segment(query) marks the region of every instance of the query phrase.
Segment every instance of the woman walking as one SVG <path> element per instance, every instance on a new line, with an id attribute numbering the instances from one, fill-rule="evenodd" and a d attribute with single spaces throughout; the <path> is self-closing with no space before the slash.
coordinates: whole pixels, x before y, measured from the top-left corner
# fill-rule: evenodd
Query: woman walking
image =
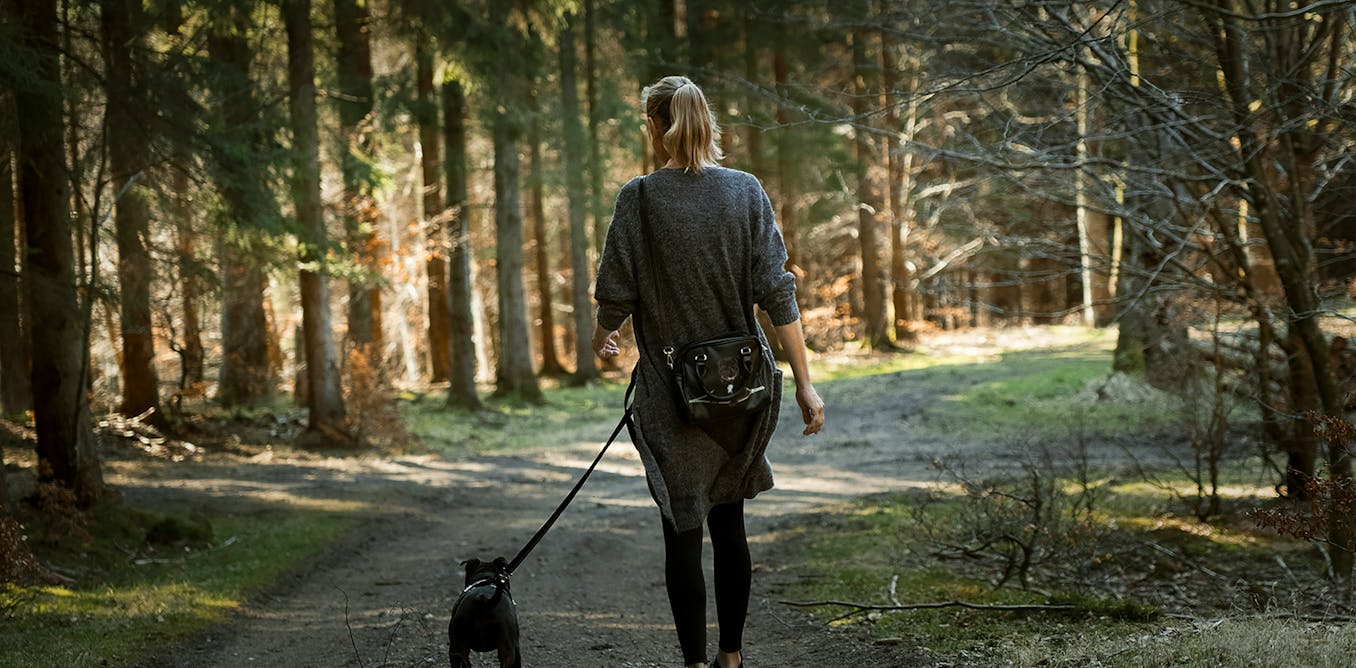
<path id="1" fill-rule="evenodd" d="M 686 667 L 706 668 L 706 591 L 701 565 L 703 522 L 710 529 L 720 649 L 713 663 L 720 668 L 742 668 L 742 636 L 750 592 L 751 564 L 745 532 L 743 502 L 774 486 L 765 451 L 777 423 L 781 394 L 780 371 L 774 373 L 771 406 L 750 416 L 697 426 L 682 421 L 676 408 L 666 347 L 748 330 L 753 308 L 746 295 L 770 316 L 777 336 L 790 361 L 806 435 L 817 433 L 824 423 L 824 404 L 811 384 L 792 274 L 783 268 L 788 256 L 766 193 L 753 175 L 720 166 L 719 132 L 704 93 L 686 77 L 668 76 L 643 90 L 647 127 L 659 170 L 626 183 L 619 194 L 598 270 L 595 292 L 598 308 L 593 348 L 603 359 L 620 355 L 616 333 L 627 317 L 633 317 L 639 350 L 631 437 L 643 461 L 651 494 L 661 510 L 665 547 L 665 582 Z M 767 343 L 759 327 L 753 328 L 765 348 Z"/>

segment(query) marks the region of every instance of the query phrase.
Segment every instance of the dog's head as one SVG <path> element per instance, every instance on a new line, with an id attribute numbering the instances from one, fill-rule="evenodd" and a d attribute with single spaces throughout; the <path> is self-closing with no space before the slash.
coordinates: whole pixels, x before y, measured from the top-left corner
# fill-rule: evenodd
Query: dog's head
<path id="1" fill-rule="evenodd" d="M 493 561 L 487 562 L 474 558 L 466 560 L 461 563 L 465 570 L 465 586 L 469 586 L 477 581 L 502 577 L 506 580 L 508 561 L 503 557 L 496 557 Z"/>

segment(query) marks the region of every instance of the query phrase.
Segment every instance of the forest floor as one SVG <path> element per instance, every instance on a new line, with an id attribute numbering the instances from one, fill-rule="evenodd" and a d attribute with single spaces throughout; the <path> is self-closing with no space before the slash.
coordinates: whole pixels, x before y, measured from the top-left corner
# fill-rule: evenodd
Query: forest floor
<path id="1" fill-rule="evenodd" d="M 399 453 L 332 456 L 282 445 L 288 422 L 204 444 L 187 461 L 173 461 L 124 446 L 107 453 L 105 476 L 130 505 L 161 508 L 210 508 L 213 514 L 252 512 L 263 506 L 339 510 L 362 520 L 340 540 L 249 599 L 222 623 L 172 642 L 137 664 L 155 668 L 212 666 L 357 667 L 447 665 L 447 620 L 463 579 L 459 562 L 469 558 L 510 557 L 543 521 L 588 464 L 620 415 L 609 405 L 592 409 L 605 416 L 568 429 L 537 428 L 510 448 L 422 447 Z M 985 363 L 1007 354 L 1038 348 L 1085 356 L 1088 340 L 1052 340 L 1050 328 L 1012 330 L 986 337 L 936 338 L 928 343 L 954 362 L 904 372 L 913 354 L 862 360 L 820 360 L 828 421 L 822 435 L 803 437 L 789 392 L 782 409 L 782 424 L 769 449 L 777 487 L 745 505 L 755 570 L 745 646 L 747 666 L 836 668 L 995 665 L 995 656 L 976 659 L 898 641 L 883 642 L 859 625 L 837 625 L 781 602 L 808 577 L 795 567 L 805 546 L 795 535 L 866 497 L 937 487 L 939 459 L 1015 467 L 1013 441 L 1044 440 L 1051 433 L 1036 410 L 1018 433 L 993 432 L 982 411 L 959 414 L 944 405 L 969 388 L 1002 387 L 1014 366 Z M 660 520 L 645 487 L 641 464 L 623 435 L 557 525 L 516 573 L 512 588 L 520 613 L 525 666 L 546 668 L 680 666 L 663 582 Z M 1127 443 L 1092 440 L 1089 459 L 1124 460 Z M 1145 462 L 1158 452 L 1144 443 L 1139 454 Z M 497 428 L 491 419 L 471 426 L 473 431 Z M 1069 425 L 1055 425 L 1058 440 L 1067 440 Z M 479 655 L 476 666 L 495 665 L 491 655 Z M 1011 399 L 1000 399 L 998 409 L 1009 410 Z"/>

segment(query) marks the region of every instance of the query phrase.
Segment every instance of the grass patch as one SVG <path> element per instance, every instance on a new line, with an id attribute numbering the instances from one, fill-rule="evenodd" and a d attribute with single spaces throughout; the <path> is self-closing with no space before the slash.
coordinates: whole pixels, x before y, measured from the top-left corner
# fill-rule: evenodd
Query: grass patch
<path id="1" fill-rule="evenodd" d="M 980 568 L 957 567 L 954 562 L 933 559 L 923 523 L 951 523 L 959 516 L 957 499 L 926 505 L 926 517 L 921 516 L 917 492 L 867 499 L 832 510 L 786 538 L 784 572 L 794 575 L 783 597 L 796 601 L 835 600 L 889 606 L 891 583 L 900 604 L 959 600 L 979 604 L 1074 604 L 1074 611 L 1010 612 L 948 609 L 875 612 L 838 619 L 851 609 L 833 606 L 814 609 L 816 616 L 832 624 L 858 626 L 875 640 L 894 639 L 938 655 L 971 655 L 989 652 L 1004 638 L 1049 635 L 1053 630 L 1096 625 L 1122 633 L 1142 627 L 1143 621 L 1156 616 L 1157 611 L 1143 605 L 1091 596 L 1075 591 L 1053 591 L 1051 596 L 1009 587 L 995 589 Z"/>
<path id="2" fill-rule="evenodd" d="M 403 394 L 400 398 L 400 407 L 408 430 L 420 438 L 426 447 L 444 454 L 461 455 L 605 438 L 622 414 L 622 403 L 627 385 L 625 381 L 607 381 L 580 387 L 548 385 L 543 388 L 543 403 L 535 404 L 513 399 L 486 397 L 484 408 L 476 413 L 446 406 L 446 392 L 433 392 L 421 395 Z"/>
<path id="3" fill-rule="evenodd" d="M 785 583 L 781 598 L 799 601 L 836 600 L 890 606 L 892 580 L 895 598 L 901 604 L 958 600 L 979 604 L 1012 603 L 1073 604 L 1074 611 L 1009 612 L 956 609 L 891 611 L 845 616 L 851 609 L 832 605 L 813 610 L 826 623 L 856 627 L 874 640 L 891 639 L 949 660 L 958 657 L 983 665 L 1116 666 L 1323 665 L 1290 657 L 1351 656 L 1350 625 L 1304 624 L 1271 619 L 1242 619 L 1208 627 L 1162 616 L 1164 610 L 1217 618 L 1285 607 L 1285 601 L 1267 599 L 1278 583 L 1295 576 L 1279 569 L 1293 569 L 1309 588 L 1319 581 L 1321 561 L 1309 546 L 1260 530 L 1241 511 L 1208 523 L 1180 513 L 1187 505 L 1164 487 L 1125 479 L 1108 472 L 1094 511 L 1086 515 L 1094 530 L 1072 537 L 1055 563 L 1042 564 L 1029 590 L 993 586 L 998 569 L 988 557 L 948 559 L 938 532 L 959 543 L 966 539 L 969 497 L 955 492 L 912 492 L 864 499 L 804 518 L 778 536 L 779 574 Z M 1255 476 L 1256 462 L 1239 462 L 1225 470 L 1236 491 L 1236 512 L 1275 501 L 1269 488 L 1252 486 L 1257 495 L 1246 496 L 1244 481 Z M 1188 487 L 1188 481 L 1163 470 L 1158 479 L 1169 486 Z M 1073 480 L 1060 480 L 1059 486 L 1074 487 Z M 1328 628 L 1346 628 L 1345 636 Z M 1278 568 L 1277 556 L 1289 564 Z"/>
<path id="4" fill-rule="evenodd" d="M 357 520 L 350 514 L 295 508 L 270 508 L 246 514 L 219 514 L 208 517 L 214 538 L 206 543 L 191 531 L 152 548 L 145 541 L 149 527 L 164 527 L 170 515 L 153 514 L 117 504 L 98 509 L 87 526 L 92 541 L 64 540 L 41 550 L 44 562 L 60 572 L 72 575 L 78 584 L 66 586 L 4 586 L 0 593 L 0 666 L 61 666 L 66 667 L 135 665 L 146 653 L 168 641 L 220 622 L 244 600 L 336 539 Z M 202 518 L 190 516 L 184 524 L 201 527 Z"/>
<path id="5" fill-rule="evenodd" d="M 828 359 L 815 365 L 817 383 L 824 395 L 869 400 L 876 394 L 905 392 L 915 397 L 921 411 L 907 416 L 910 430 L 922 436 L 975 441 L 1067 439 L 1072 436 L 1099 438 L 1180 428 L 1186 416 L 1179 400 L 1146 388 L 1144 399 L 1100 401 L 1087 389 L 1109 377 L 1115 340 L 1109 332 L 1081 330 L 1061 333 L 1053 339 L 1056 345 L 1036 348 L 1031 341 L 1013 343 L 1029 347 L 1004 350 L 997 344 L 981 349 L 960 348 L 950 353 L 921 352 Z M 989 335 L 1002 339 L 1003 332 L 997 329 Z M 885 376 L 898 377 L 881 383 Z"/>
<path id="6" fill-rule="evenodd" d="M 1093 438 L 1171 428 L 1181 422 L 1182 414 L 1167 395 L 1135 402 L 1117 401 L 1099 402 L 1082 395 L 1091 382 L 1108 378 L 1112 350 L 1099 340 L 1061 349 L 1006 352 L 993 361 L 966 367 L 950 367 L 940 379 L 947 387 L 939 387 L 940 397 L 920 419 L 920 426 L 935 433 L 966 439 L 1007 439 L 1017 437 L 1029 439 L 1066 438 L 1077 432 Z"/>

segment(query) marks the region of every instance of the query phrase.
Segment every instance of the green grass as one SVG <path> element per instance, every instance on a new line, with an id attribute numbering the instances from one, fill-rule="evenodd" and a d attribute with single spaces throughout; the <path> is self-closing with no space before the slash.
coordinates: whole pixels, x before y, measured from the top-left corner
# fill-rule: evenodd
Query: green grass
<path id="1" fill-rule="evenodd" d="M 174 639 L 220 622 L 249 597 L 335 540 L 357 520 L 351 513 L 295 508 L 271 508 L 247 514 L 221 514 L 210 517 L 215 539 L 196 548 L 179 545 L 163 546 L 154 553 L 143 550 L 144 527 L 162 517 L 120 505 L 101 509 L 89 527 L 94 542 L 65 541 L 53 552 L 44 554 L 46 564 L 78 577 L 74 585 L 21 587 L 6 585 L 0 592 L 0 666 L 133 666 L 149 651 Z"/>
<path id="2" fill-rule="evenodd" d="M 942 487 L 925 504 L 919 492 L 865 499 L 834 508 L 778 535 L 779 570 L 787 584 L 780 597 L 797 601 L 834 600 L 889 605 L 892 579 L 901 603 L 959 600 L 975 603 L 1067 603 L 1076 606 L 1072 612 L 996 612 L 949 608 L 846 615 L 850 608 L 825 605 L 814 612 L 824 622 L 857 627 L 872 638 L 904 643 L 947 661 L 993 665 L 1121 666 L 1322 665 L 1321 661 L 1288 664 L 1285 657 L 1351 656 L 1352 641 L 1339 633 L 1319 632 L 1302 624 L 1272 620 L 1231 620 L 1232 633 L 1193 629 L 1190 623 L 1162 617 L 1155 606 L 1105 590 L 1080 587 L 1043 569 L 1029 591 L 1016 588 L 1016 579 L 996 589 L 997 569 L 977 560 L 938 559 L 937 531 L 962 531 L 973 514 L 956 487 Z M 1109 376 L 1114 337 L 1094 335 L 1064 337 L 1053 346 L 991 352 L 874 356 L 823 365 L 821 392 L 842 401 L 871 403 L 873 393 L 909 393 L 919 406 L 907 419 L 912 433 L 925 438 L 1060 445 L 1076 439 L 1184 439 L 1194 416 L 1182 401 L 1166 394 L 1137 401 L 1094 401 L 1085 391 Z M 1225 515 L 1206 523 L 1193 517 L 1197 488 L 1186 471 L 1168 468 L 1151 471 L 1149 481 L 1127 468 L 1091 472 L 1098 499 L 1070 548 L 1099 552 L 1080 567 L 1125 569 L 1120 577 L 1184 582 L 1194 575 L 1184 561 L 1213 565 L 1229 577 L 1249 577 L 1275 567 L 1277 555 L 1301 574 L 1316 576 L 1323 565 L 1309 545 L 1259 530 L 1245 512 L 1275 501 L 1272 477 L 1257 457 L 1225 462 L 1220 481 Z M 1234 407 L 1230 418 L 1238 425 L 1256 418 L 1250 409 Z M 1057 482 L 1065 494 L 1076 494 L 1081 485 L 1070 477 Z M 1075 543 L 1093 536 L 1108 543 L 1105 549 Z M 1207 608 L 1214 592 L 1202 591 L 1201 604 Z M 1239 614 L 1228 608 L 1213 611 L 1220 616 Z M 1189 445 L 1182 444 L 1184 461 L 1190 462 Z M 1155 554 L 1150 543 L 1172 552 Z M 1067 465 L 1053 475 L 1069 475 Z"/>
<path id="3" fill-rule="evenodd" d="M 1312 627 L 1266 619 L 1266 625 L 1285 635 L 1272 640 L 1180 631 L 1181 622 L 1160 617 L 1157 608 L 1134 599 L 1121 599 L 1071 585 L 1073 576 L 1038 578 L 1028 592 L 1013 586 L 994 588 L 996 570 L 978 561 L 939 559 L 936 530 L 964 532 L 967 500 L 960 494 L 939 490 L 925 499 L 921 492 L 873 497 L 834 508 L 778 536 L 783 561 L 778 568 L 788 584 L 779 597 L 799 601 L 837 600 L 888 606 L 891 580 L 901 603 L 961 600 L 973 603 L 1062 603 L 1076 606 L 1071 612 L 1008 612 L 955 609 L 896 611 L 839 618 L 851 609 L 831 605 L 813 609 L 817 617 L 831 624 L 856 626 L 873 639 L 888 639 L 944 657 L 965 656 L 982 664 L 1083 666 L 1102 660 L 1104 665 L 1284 665 L 1283 653 L 1302 646 L 1311 637 L 1327 651 L 1350 651 L 1353 642 L 1337 634 L 1316 634 Z M 1156 554 L 1143 546 L 1151 543 L 1224 572 L 1226 577 L 1249 576 L 1271 566 L 1279 554 L 1297 571 L 1317 573 L 1321 562 L 1306 544 L 1263 532 L 1241 513 L 1207 524 L 1188 514 L 1184 503 L 1163 487 L 1109 475 L 1090 523 L 1107 538 L 1102 558 L 1129 579 L 1148 577 L 1174 581 L 1190 571 L 1181 558 Z M 1230 465 L 1224 475 L 1238 510 L 1266 503 L 1273 492 L 1256 484 L 1256 461 Z M 1162 471 L 1160 482 L 1186 492 L 1192 484 L 1178 472 Z M 1271 652 L 1255 663 L 1238 663 L 1236 651 Z M 1205 609 L 1201 614 L 1227 616 L 1238 611 Z M 1141 549 L 1140 559 L 1127 559 L 1122 551 Z M 1304 649 L 1301 655 L 1322 656 Z M 1077 486 L 1066 479 L 1065 489 Z"/>
<path id="4" fill-rule="evenodd" d="M 603 438 L 620 418 L 626 385 L 625 381 L 607 381 L 582 387 L 550 386 L 544 387 L 542 404 L 534 404 L 515 399 L 499 399 L 486 396 L 484 410 L 475 413 L 446 407 L 446 395 L 442 391 L 419 396 L 407 394 L 401 397 L 400 406 L 408 429 L 428 447 L 443 454 L 460 455 L 595 439 L 601 430 Z"/>
<path id="5" fill-rule="evenodd" d="M 998 360 L 973 367 L 949 369 L 960 376 L 981 378 L 967 387 L 949 388 L 923 418 L 921 425 L 935 432 L 971 439 L 1067 437 L 1077 432 L 1093 437 L 1164 428 L 1179 422 L 1182 416 L 1167 399 L 1141 402 L 1099 402 L 1080 399 L 1079 395 L 1090 382 L 1107 378 L 1110 366 L 1110 353 L 1097 345 L 1087 344 L 1067 349 L 1011 352 L 1002 354 Z"/>
<path id="6" fill-rule="evenodd" d="M 909 431 L 920 436 L 976 441 L 1013 441 L 1065 439 L 1078 435 L 1089 439 L 1175 428 L 1187 417 L 1181 405 L 1167 395 L 1142 401 L 1097 401 L 1087 390 L 1110 376 L 1114 339 L 1102 332 L 1071 332 L 1055 337 L 1055 347 L 954 354 L 910 353 L 854 359 L 834 359 L 816 367 L 817 384 L 823 396 L 849 401 L 871 398 L 871 394 L 905 392 L 918 397 L 922 411 L 909 417 Z M 897 377 L 888 383 L 881 381 L 888 376 Z"/>

